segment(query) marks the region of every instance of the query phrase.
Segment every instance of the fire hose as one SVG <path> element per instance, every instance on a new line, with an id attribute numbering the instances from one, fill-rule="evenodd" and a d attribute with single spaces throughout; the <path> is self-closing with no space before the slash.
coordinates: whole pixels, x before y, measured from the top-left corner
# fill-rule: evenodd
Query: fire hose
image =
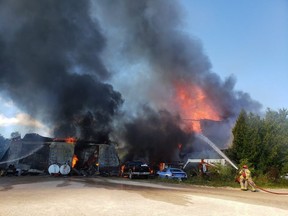
<path id="1" fill-rule="evenodd" d="M 274 194 L 279 195 L 288 195 L 288 193 L 279 192 L 275 192 L 264 189 L 258 186 L 252 181 L 248 181 L 248 183 L 249 185 L 254 187 L 265 192 Z"/>
<path id="2" fill-rule="evenodd" d="M 248 184 L 253 187 L 268 193 L 279 195 L 288 195 L 288 193 L 279 192 L 275 192 L 268 190 L 265 189 L 258 186 L 252 181 L 247 180 Z M 240 179 L 238 178 L 236 178 L 235 181 L 236 182 L 240 183 Z"/>

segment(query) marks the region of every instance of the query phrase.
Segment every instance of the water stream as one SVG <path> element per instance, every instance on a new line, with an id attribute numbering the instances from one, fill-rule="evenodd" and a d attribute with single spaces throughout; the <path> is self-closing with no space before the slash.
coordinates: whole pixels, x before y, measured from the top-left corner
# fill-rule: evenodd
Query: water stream
<path id="1" fill-rule="evenodd" d="M 31 155 L 39 150 L 44 147 L 44 145 L 40 145 L 40 146 L 25 154 L 23 154 L 19 157 L 11 159 L 9 157 L 9 160 L 3 161 L 0 162 L 0 164 L 2 164 L 14 162 L 22 159 L 27 157 Z"/>
<path id="2" fill-rule="evenodd" d="M 238 170 L 238 167 L 223 153 L 212 141 L 202 134 L 196 134 L 195 136 L 202 140 L 208 144 L 221 156 L 227 161 L 237 170 Z"/>

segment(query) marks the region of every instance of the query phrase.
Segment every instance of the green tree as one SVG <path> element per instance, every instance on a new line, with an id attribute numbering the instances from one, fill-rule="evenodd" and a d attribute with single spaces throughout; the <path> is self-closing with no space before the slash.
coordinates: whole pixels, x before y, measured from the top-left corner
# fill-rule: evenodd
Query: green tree
<path id="1" fill-rule="evenodd" d="M 232 132 L 234 137 L 232 145 L 228 150 L 228 156 L 237 163 L 240 164 L 244 161 L 247 163 L 251 163 L 257 172 L 265 174 L 273 173 L 275 179 L 277 173 L 283 173 L 287 171 L 288 157 L 288 112 L 285 108 L 278 111 L 273 111 L 268 109 L 264 118 L 259 118 L 261 117 L 252 113 L 247 114 L 244 110 L 240 113 Z"/>
<path id="2" fill-rule="evenodd" d="M 247 121 L 247 113 L 243 110 L 242 110 L 237 120 L 232 132 L 234 137 L 232 145 L 228 150 L 227 152 L 228 156 L 232 158 L 238 165 L 240 161 L 244 157 L 245 151 L 244 147 L 246 140 L 247 126 L 248 128 Z"/>
<path id="3" fill-rule="evenodd" d="M 265 132 L 263 139 L 263 151 L 259 161 L 260 165 L 264 172 L 268 172 L 271 168 L 275 169 L 276 167 L 280 172 L 283 167 L 286 162 L 287 164 L 288 144 L 288 118 L 287 120 L 288 112 L 286 109 L 282 109 L 277 112 L 272 110 L 268 109 L 266 113 L 264 124 L 264 128 Z"/>
<path id="4" fill-rule="evenodd" d="M 263 122 L 263 121 L 260 117 L 260 116 L 250 113 L 247 118 L 247 124 L 246 141 L 246 145 L 244 146 L 245 150 L 245 154 L 241 159 L 241 160 L 246 159 L 249 161 L 246 161 L 252 163 L 255 168 L 257 168 L 258 160 L 259 156 L 261 155 L 262 147 L 263 127 L 262 128 Z"/>

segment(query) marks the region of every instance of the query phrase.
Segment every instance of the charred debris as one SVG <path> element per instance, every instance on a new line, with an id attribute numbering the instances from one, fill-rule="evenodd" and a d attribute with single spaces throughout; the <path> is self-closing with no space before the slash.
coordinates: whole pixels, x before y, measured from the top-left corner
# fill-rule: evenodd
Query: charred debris
<path id="1" fill-rule="evenodd" d="M 28 133 L 22 139 L 20 135 L 0 142 L 0 175 L 23 175 L 30 174 L 34 175 L 41 174 L 60 175 L 93 176 L 97 175 L 114 176 L 119 176 L 123 163 L 130 161 L 140 160 L 148 164 L 153 174 L 165 166 L 184 168 L 185 162 L 194 159 L 217 159 L 221 158 L 217 152 L 194 134 L 187 138 L 185 146 L 179 144 L 174 148 L 170 148 L 166 145 L 161 147 L 161 143 L 168 143 L 158 139 L 159 143 L 154 143 L 154 149 L 146 148 L 151 151 L 143 150 L 133 151 L 135 149 L 126 147 L 122 148 L 117 144 L 108 139 L 107 141 L 99 140 L 90 140 L 78 139 L 74 137 L 58 138 L 45 137 L 35 133 Z M 217 140 L 213 132 L 215 130 L 208 130 L 216 125 L 218 129 L 221 128 L 221 122 L 206 121 L 201 124 L 208 137 L 213 137 L 213 142 L 215 139 L 217 145 L 223 150 L 225 146 L 220 146 L 219 143 L 227 143 L 229 139 L 228 133 L 226 139 Z M 142 140 L 133 139 L 137 143 Z M 171 152 L 166 155 L 165 152 Z"/>
<path id="2" fill-rule="evenodd" d="M 0 161 L 0 175 L 24 175 L 28 174 L 36 175 L 40 174 L 63 175 L 72 175 L 91 176 L 99 174 L 104 175 L 118 175 L 120 162 L 115 148 L 115 144 L 110 141 L 103 143 L 101 143 L 96 140 L 78 140 L 74 138 L 56 138 L 44 137 L 35 133 L 26 134 L 21 140 L 21 137 L 14 137 L 6 147 L 1 156 Z"/>

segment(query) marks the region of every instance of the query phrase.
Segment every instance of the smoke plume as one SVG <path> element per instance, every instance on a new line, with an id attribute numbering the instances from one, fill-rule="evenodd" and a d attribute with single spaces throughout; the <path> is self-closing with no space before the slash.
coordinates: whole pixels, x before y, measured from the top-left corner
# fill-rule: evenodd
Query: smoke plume
<path id="1" fill-rule="evenodd" d="M 184 146 L 193 138 L 193 131 L 188 131 L 181 115 L 181 108 L 177 100 L 177 85 L 196 87 L 188 92 L 192 98 L 198 94 L 195 89 L 200 89 L 205 97 L 205 103 L 218 114 L 223 123 L 233 123 L 241 109 L 259 112 L 260 104 L 252 100 L 249 94 L 234 90 L 235 79 L 230 77 L 223 81 L 212 70 L 211 64 L 198 40 L 188 35 L 183 31 L 182 16 L 183 11 L 177 1 L 167 0 L 123 0 L 119 1 L 109 0 L 92 1 L 86 0 L 51 0 L 47 1 L 29 0 L 0 0 L 0 85 L 2 92 L 12 99 L 19 108 L 53 128 L 56 136 L 80 136 L 85 139 L 96 138 L 106 141 L 111 133 L 129 149 L 127 159 L 147 158 L 151 160 L 172 160 L 179 145 Z"/>
<path id="2" fill-rule="evenodd" d="M 167 151 L 176 151 L 177 142 L 173 140 L 173 148 L 166 139 L 170 133 L 163 134 L 151 130 L 151 125 L 161 128 L 163 120 L 166 116 L 161 116 L 159 110 L 164 110 L 172 115 L 182 114 L 178 104 L 174 102 L 177 96 L 177 85 L 196 86 L 204 93 L 206 102 L 219 116 L 221 123 L 226 125 L 218 127 L 212 126 L 217 129 L 213 132 L 209 131 L 212 136 L 216 134 L 218 139 L 223 148 L 223 139 L 219 139 L 220 133 L 228 141 L 231 133 L 231 128 L 242 108 L 254 112 L 259 112 L 261 105 L 250 98 L 249 94 L 234 90 L 236 80 L 232 76 L 223 81 L 212 69 L 211 63 L 205 53 L 199 40 L 187 34 L 183 31 L 182 17 L 183 11 L 177 2 L 169 0 L 156 0 L 136 1 L 130 0 L 118 1 L 108 0 L 97 2 L 97 16 L 103 26 L 108 27 L 106 33 L 108 40 L 106 55 L 109 56 L 108 64 L 112 68 L 119 64 L 123 69 L 123 73 L 115 76 L 114 83 L 124 96 L 125 100 L 126 116 L 131 115 L 134 121 L 128 120 L 129 124 L 124 124 L 126 141 L 130 146 L 131 154 L 139 156 L 160 143 L 166 144 Z M 155 122 L 151 115 L 150 109 L 147 113 L 143 112 L 139 115 L 135 110 L 139 110 L 141 104 L 154 110 L 154 116 L 160 116 L 161 121 Z M 181 135 L 185 130 L 183 118 L 176 123 L 182 127 Z M 148 131 L 154 136 L 155 142 L 150 141 Z M 192 90 L 189 94 L 196 97 L 198 92 Z M 183 148 L 189 142 L 193 142 L 193 140 L 183 142 Z M 138 152 L 144 145 L 146 150 Z M 205 121 L 205 127 L 209 126 L 209 122 Z M 136 130 L 141 124 L 141 130 Z M 136 139 L 136 134 L 142 138 Z M 117 61 L 121 55 L 121 62 Z M 164 139 L 159 139 L 162 135 Z"/>
<path id="3" fill-rule="evenodd" d="M 104 82 L 110 75 L 100 59 L 100 55 L 106 42 L 97 23 L 91 19 L 89 11 L 90 5 L 89 1 L 66 0 L 62 1 L 52 0 L 47 1 L 27 0 L 19 1 L 14 0 L 10 1 L 0 1 L 0 72 L 0 86 L 3 92 L 9 96 L 20 109 L 24 110 L 32 116 L 41 120 L 53 128 L 56 136 L 67 136 L 84 135 L 77 132 L 78 125 L 83 125 L 81 132 L 87 127 L 86 118 L 90 118 L 89 126 L 94 129 L 89 134 L 85 133 L 85 138 L 91 138 L 99 132 L 109 132 L 109 124 L 123 101 L 120 93 L 115 91 L 111 85 Z"/>
<path id="4" fill-rule="evenodd" d="M 182 17 L 183 11 L 176 1 L 157 0 L 135 1 L 131 0 L 117 1 L 109 0 L 98 2 L 101 6 L 101 19 L 105 25 L 113 29 L 108 40 L 117 40 L 121 38 L 121 46 L 113 46 L 109 48 L 115 50 L 117 47 L 121 55 L 128 59 L 129 63 L 127 69 L 133 65 L 142 64 L 142 66 L 137 68 L 129 76 L 133 78 L 131 86 L 135 83 L 132 93 L 128 94 L 135 99 L 131 94 L 145 93 L 139 97 L 143 104 L 143 98 L 155 106 L 161 108 L 170 106 L 168 110 L 172 110 L 173 105 L 164 102 L 163 98 L 170 102 L 175 90 L 175 82 L 184 82 L 190 85 L 197 85 L 203 90 L 208 98 L 223 118 L 228 118 L 232 116 L 236 116 L 242 108 L 252 111 L 258 111 L 261 105 L 250 98 L 249 94 L 234 90 L 235 82 L 235 78 L 231 76 L 222 81 L 218 75 L 211 70 L 212 66 L 208 58 L 204 52 L 201 44 L 199 40 L 190 36 L 183 31 Z M 111 11 L 113 11 L 113 16 L 109 16 Z M 135 73 L 138 73 L 137 79 Z M 117 31 L 117 35 L 113 34 Z"/>
<path id="5" fill-rule="evenodd" d="M 184 132 L 179 126 L 181 121 L 179 116 L 172 116 L 168 111 L 162 110 L 157 112 L 148 107 L 143 107 L 143 110 L 141 110 L 138 117 L 126 122 L 124 126 L 125 130 L 121 131 L 124 137 L 122 138 L 125 140 L 130 144 L 131 144 L 128 148 L 128 153 L 125 158 L 125 160 L 134 160 L 139 158 L 143 160 L 152 162 L 157 163 L 165 161 L 171 161 L 171 159 L 178 159 L 178 156 L 181 151 L 182 145 L 187 143 L 191 137 L 191 134 Z"/>

